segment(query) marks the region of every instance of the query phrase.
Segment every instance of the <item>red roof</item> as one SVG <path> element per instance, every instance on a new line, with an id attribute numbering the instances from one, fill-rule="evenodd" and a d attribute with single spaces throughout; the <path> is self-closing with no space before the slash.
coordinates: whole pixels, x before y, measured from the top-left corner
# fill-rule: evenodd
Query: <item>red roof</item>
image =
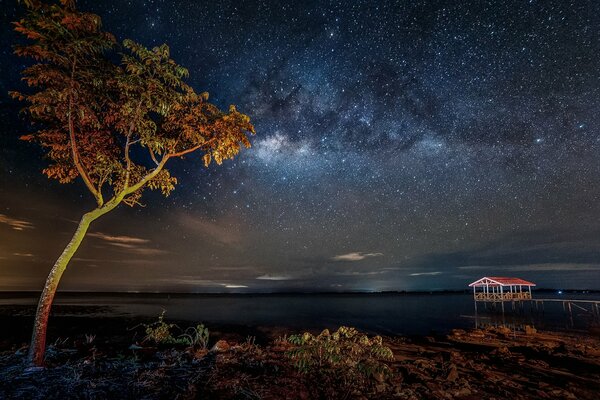
<path id="1" fill-rule="evenodd" d="M 532 286 L 536 286 L 536 284 L 519 278 L 511 277 L 484 277 L 468 285 L 471 287 L 476 286 L 485 286 L 486 284 L 489 286 L 508 286 L 515 285 Z"/>

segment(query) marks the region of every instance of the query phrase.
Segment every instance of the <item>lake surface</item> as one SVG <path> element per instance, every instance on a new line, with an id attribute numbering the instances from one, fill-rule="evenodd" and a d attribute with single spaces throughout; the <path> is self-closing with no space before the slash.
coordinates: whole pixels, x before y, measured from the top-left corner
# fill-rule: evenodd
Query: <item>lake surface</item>
<path id="1" fill-rule="evenodd" d="M 573 319 L 565 314 L 560 302 L 546 304 L 544 313 L 531 310 L 528 303 L 521 314 L 512 312 L 507 302 L 505 314 L 484 312 L 481 302 L 476 316 L 471 294 L 457 293 L 409 294 L 282 294 L 260 295 L 102 294 L 79 294 L 63 293 L 58 296 L 55 304 L 68 306 L 61 313 L 65 314 L 78 310 L 76 315 L 99 313 L 117 316 L 156 316 L 166 309 L 166 319 L 200 322 L 207 324 L 227 324 L 268 327 L 284 327 L 296 330 L 311 329 L 336 328 L 341 325 L 353 326 L 372 333 L 391 335 L 400 334 L 408 335 L 436 333 L 444 333 L 454 328 L 469 328 L 484 324 L 532 325 L 541 328 L 586 330 L 594 322 L 590 314 L 577 309 L 573 311 Z M 38 300 L 35 294 L 0 294 L 0 309 L 18 305 L 31 305 L 31 311 Z M 558 294 L 541 293 L 534 294 L 534 298 L 582 299 L 600 300 L 600 294 Z"/>

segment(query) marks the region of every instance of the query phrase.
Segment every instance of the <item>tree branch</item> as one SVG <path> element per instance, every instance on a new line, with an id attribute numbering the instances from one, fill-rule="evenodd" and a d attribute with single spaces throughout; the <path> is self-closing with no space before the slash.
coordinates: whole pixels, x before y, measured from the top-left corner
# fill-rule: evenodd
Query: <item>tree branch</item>
<path id="1" fill-rule="evenodd" d="M 193 147 L 189 149 L 183 150 L 179 152 L 175 153 L 172 153 L 167 156 L 172 157 L 180 157 L 187 154 L 191 153 L 217 140 L 217 138 L 213 138 L 199 145 Z"/>
<path id="2" fill-rule="evenodd" d="M 134 116 L 130 124 L 128 133 L 124 153 L 125 151 L 125 157 L 127 166 L 126 169 L 126 176 L 124 186 L 124 188 L 127 188 L 129 184 L 131 168 L 131 160 L 129 154 L 129 150 L 131 145 L 138 142 L 139 139 L 135 141 L 131 142 L 130 140 L 134 129 L 136 115 L 138 114 L 140 109 L 143 102 L 143 98 L 140 98 L 138 104 L 134 113 Z"/>
<path id="3" fill-rule="evenodd" d="M 73 86 L 75 72 L 76 62 L 74 59 L 71 72 L 71 83 L 68 110 L 68 127 L 72 157 L 77 170 L 84 181 L 89 191 L 93 194 L 96 199 L 98 206 L 101 208 L 104 202 L 101 192 L 96 190 L 87 172 L 81 162 L 76 142 L 73 117 L 72 113 L 73 111 L 73 99 L 74 95 Z"/>
<path id="4" fill-rule="evenodd" d="M 134 185 L 129 187 L 125 187 L 116 197 L 120 203 L 123 199 L 127 196 L 135 192 L 140 189 L 157 175 L 162 170 L 169 159 L 173 157 L 179 157 L 183 155 L 188 154 L 201 148 L 217 140 L 217 138 L 214 138 L 201 144 L 185 150 L 175 153 L 165 154 L 161 160 L 153 170 L 146 175 L 138 182 Z"/>
<path id="5" fill-rule="evenodd" d="M 153 151 L 150 147 L 147 147 L 148 150 L 151 158 L 153 162 L 157 165 L 159 165 L 159 163 L 155 156 L 154 152 Z"/>
<path id="6" fill-rule="evenodd" d="M 125 197 L 135 192 L 141 188 L 158 174 L 162 170 L 169 158 L 169 155 L 165 155 L 155 169 L 154 169 L 145 176 L 138 182 L 136 184 L 129 187 L 125 187 L 118 196 L 122 199 L 121 200 Z"/>

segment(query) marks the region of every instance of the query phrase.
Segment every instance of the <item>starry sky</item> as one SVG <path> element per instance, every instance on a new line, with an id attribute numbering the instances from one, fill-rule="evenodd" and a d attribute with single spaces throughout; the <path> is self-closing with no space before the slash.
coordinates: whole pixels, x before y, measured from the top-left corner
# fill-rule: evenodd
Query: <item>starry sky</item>
<path id="1" fill-rule="evenodd" d="M 205 169 L 199 159 L 176 160 L 170 168 L 180 183 L 169 198 L 147 192 L 143 209 L 124 206 L 95 222 L 60 284 L 63 290 L 220 292 L 421 290 L 462 289 L 481 276 L 518 276 L 552 288 L 600 289 L 600 2 L 590 0 L 424 1 L 243 1 L 139 0 L 107 2 L 79 0 L 78 8 L 101 15 L 105 28 L 120 39 L 131 38 L 149 46 L 169 43 L 172 57 L 190 70 L 189 83 L 197 90 L 210 92 L 213 103 L 225 108 L 232 102 L 251 117 L 258 134 L 252 138 L 253 147 L 232 161 Z M 29 61 L 14 57 L 11 46 L 17 39 L 9 24 L 24 12 L 14 0 L 0 4 L 2 61 L 0 65 L 0 290 L 39 290 L 52 264 L 70 238 L 82 213 L 95 206 L 80 180 L 68 186 L 46 179 L 40 172 L 46 163 L 37 147 L 17 139 L 29 126 L 18 114 L 19 105 L 8 98 L 7 91 L 22 88 L 18 73 Z"/>

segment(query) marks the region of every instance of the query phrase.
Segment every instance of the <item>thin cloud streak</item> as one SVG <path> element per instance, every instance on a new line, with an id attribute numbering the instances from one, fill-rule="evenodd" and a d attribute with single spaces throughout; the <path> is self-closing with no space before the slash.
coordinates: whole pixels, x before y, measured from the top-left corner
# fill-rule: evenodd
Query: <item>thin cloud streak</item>
<path id="1" fill-rule="evenodd" d="M 254 279 L 260 280 L 279 281 L 291 280 L 295 278 L 293 278 L 289 276 L 279 275 L 274 275 L 266 274 L 257 277 Z"/>
<path id="2" fill-rule="evenodd" d="M 94 232 L 89 234 L 90 237 L 99 239 L 114 247 L 127 250 L 127 252 L 146 257 L 168 254 L 168 251 L 145 246 L 152 241 L 147 239 L 129 236 L 116 236 L 105 234 L 101 232 Z"/>
<path id="3" fill-rule="evenodd" d="M 34 226 L 31 222 L 23 220 L 12 218 L 4 214 L 0 214 L 0 224 L 4 224 L 10 226 L 13 230 L 22 231 L 26 229 L 32 229 L 35 227 Z"/>
<path id="4" fill-rule="evenodd" d="M 231 227 L 236 221 L 225 218 L 215 222 L 209 221 L 205 219 L 197 218 L 191 216 L 187 214 L 181 214 L 179 217 L 179 221 L 181 225 L 192 233 L 201 235 L 209 238 L 222 245 L 231 245 L 239 243 L 242 239 L 242 235 L 239 229 L 231 229 Z"/>
<path id="5" fill-rule="evenodd" d="M 151 240 L 136 237 L 126 236 L 114 236 L 105 234 L 101 232 L 95 232 L 87 234 L 90 237 L 101 239 L 110 243 L 117 246 L 122 245 L 132 245 L 149 243 Z"/>
<path id="6" fill-rule="evenodd" d="M 30 253 L 20 253 L 17 252 L 13 253 L 13 256 L 22 257 L 34 257 L 34 254 Z"/>
<path id="7" fill-rule="evenodd" d="M 600 264 L 589 264 L 567 263 L 544 263 L 542 264 L 507 265 L 493 266 L 464 266 L 458 267 L 458 269 L 465 270 L 485 270 L 508 271 L 518 272 L 537 271 L 600 271 Z"/>
<path id="8" fill-rule="evenodd" d="M 378 257 L 383 256 L 383 253 L 370 253 L 356 252 L 352 252 L 350 253 L 339 255 L 337 255 L 331 258 L 334 261 L 359 261 L 372 257 Z"/>
<path id="9" fill-rule="evenodd" d="M 435 271 L 434 272 L 430 272 L 412 273 L 408 275 L 410 276 L 433 276 L 442 274 L 442 272 L 440 271 Z"/>

